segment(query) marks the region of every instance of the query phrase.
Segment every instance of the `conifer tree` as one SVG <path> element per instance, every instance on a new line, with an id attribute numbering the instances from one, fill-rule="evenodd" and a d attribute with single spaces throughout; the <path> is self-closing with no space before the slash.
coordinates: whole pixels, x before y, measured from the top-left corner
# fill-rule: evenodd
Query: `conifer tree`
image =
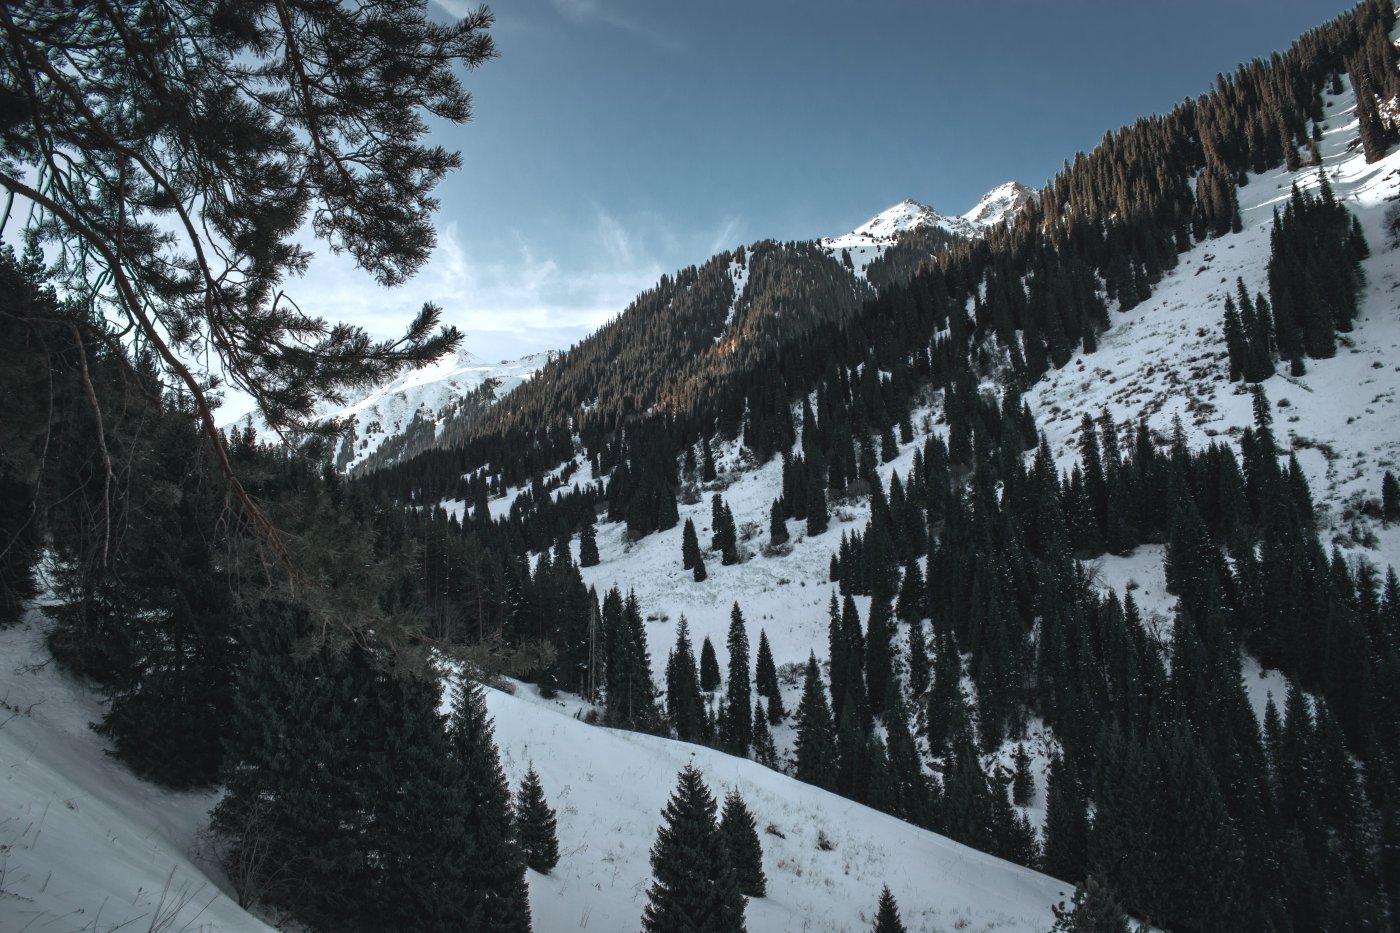
<path id="1" fill-rule="evenodd" d="M 1012 800 L 1018 806 L 1028 806 L 1034 796 L 1035 788 L 1034 780 L 1031 770 L 1030 757 L 1025 748 L 1023 743 L 1018 743 L 1013 753 L 1014 772 L 1012 786 Z"/>
<path id="2" fill-rule="evenodd" d="M 1071 905 L 1067 908 L 1063 902 L 1051 908 L 1057 920 L 1050 933 L 1128 933 L 1129 926 L 1121 907 L 1099 877 L 1091 875 L 1081 884 L 1076 886 Z"/>
<path id="3" fill-rule="evenodd" d="M 915 618 L 909 622 L 908 641 L 909 663 L 909 692 L 911 700 L 918 700 L 930 684 L 930 663 L 924 631 L 924 625 L 921 619 Z"/>
<path id="4" fill-rule="evenodd" d="M 1051 761 L 1046 797 L 1046 812 L 1044 858 L 1044 870 L 1054 877 L 1074 881 L 1083 877 L 1088 854 L 1088 824 L 1087 805 L 1079 784 L 1063 756 L 1056 756 Z"/>
<path id="5" fill-rule="evenodd" d="M 698 741 L 703 735 L 704 708 L 700 693 L 695 657 L 689 636 L 688 624 L 683 614 L 678 624 L 676 645 L 669 656 L 666 671 L 666 700 L 667 714 L 678 739 L 689 742 Z"/>
<path id="6" fill-rule="evenodd" d="M 809 538 L 822 534 L 827 530 L 829 523 L 829 517 L 827 500 L 823 486 L 823 483 L 809 479 L 808 484 L 808 500 L 806 510 L 806 533 Z"/>
<path id="7" fill-rule="evenodd" d="M 678 776 L 677 786 L 662 813 L 663 821 L 651 852 L 653 877 L 642 919 L 645 933 L 675 933 L 682 930 L 697 933 L 743 933 L 745 903 L 716 821 L 717 806 L 699 771 L 688 765 Z"/>
<path id="8" fill-rule="evenodd" d="M 591 522 L 587 522 L 580 532 L 579 557 L 579 566 L 584 567 L 597 566 L 600 562 L 600 556 L 597 545 L 595 525 Z"/>
<path id="9" fill-rule="evenodd" d="M 754 817 L 737 790 L 733 790 L 725 797 L 719 828 L 725 850 L 736 877 L 740 893 L 749 897 L 764 897 L 766 893 L 766 878 L 762 865 L 762 851 Z"/>
<path id="10" fill-rule="evenodd" d="M 753 755 L 755 760 L 767 767 L 775 769 L 778 767 L 778 753 L 769 727 L 768 714 L 764 711 L 762 700 L 755 700 L 754 713 L 752 730 L 753 740 Z"/>
<path id="11" fill-rule="evenodd" d="M 770 722 L 775 725 L 782 720 L 786 714 L 782 703 L 776 669 L 766 635 L 766 631 L 761 629 L 758 649 L 755 664 L 755 687 L 758 694 L 766 700 Z"/>
<path id="12" fill-rule="evenodd" d="M 882 889 L 877 908 L 876 918 L 871 933 L 907 933 L 907 929 L 902 922 L 896 901 L 886 884 Z"/>
<path id="13" fill-rule="evenodd" d="M 1382 514 L 1385 521 L 1400 521 L 1400 484 L 1392 471 L 1388 470 L 1384 473 L 1381 486 L 1382 500 Z"/>
<path id="14" fill-rule="evenodd" d="M 687 518 L 683 526 L 682 543 L 682 555 L 683 569 L 693 570 L 697 563 L 701 562 L 701 554 L 696 531 L 692 519 Z"/>
<path id="15" fill-rule="evenodd" d="M 472 906 L 478 929 L 495 931 L 530 930 L 529 904 L 524 872 L 525 860 L 517 839 L 509 787 L 495 746 L 493 725 L 486 707 L 485 691 L 478 683 L 464 682 L 456 689 L 447 729 L 452 754 L 463 770 L 463 788 L 468 795 L 472 809 L 471 823 L 475 837 L 473 861 L 478 901 Z"/>
<path id="16" fill-rule="evenodd" d="M 835 789 L 836 755 L 834 729 L 815 656 L 810 654 L 805 674 L 803 693 L 796 712 L 797 732 L 795 745 L 796 759 L 795 775 L 799 780 L 827 789 Z"/>
<path id="17" fill-rule="evenodd" d="M 726 716 L 722 717 L 720 741 L 724 750 L 738 756 L 747 756 L 751 742 L 751 723 L 748 712 L 752 707 L 752 685 L 750 679 L 750 651 L 744 618 L 737 602 L 731 608 L 731 619 L 727 642 L 729 662 L 725 701 Z"/>
<path id="18" fill-rule="evenodd" d="M 775 499 L 770 510 L 770 546 L 777 547 L 786 543 L 789 539 L 784 512 L 783 504 L 781 499 Z"/>
<path id="19" fill-rule="evenodd" d="M 549 807 L 543 793 L 538 774 L 532 764 L 528 769 L 516 798 L 516 826 L 518 838 L 527 866 L 540 873 L 547 874 L 558 864 L 559 856 L 555 810 Z"/>
<path id="20" fill-rule="evenodd" d="M 707 635 L 703 640 L 700 657 L 700 684 L 701 690 L 710 693 L 716 690 L 721 682 L 721 676 L 718 665 L 716 653 L 710 640 Z"/>
<path id="21" fill-rule="evenodd" d="M 873 714 L 883 715 L 893 686 L 893 661 L 891 643 L 891 624 L 890 603 L 888 599 L 875 598 L 872 603 L 865 640 L 865 685 L 870 709 Z"/>

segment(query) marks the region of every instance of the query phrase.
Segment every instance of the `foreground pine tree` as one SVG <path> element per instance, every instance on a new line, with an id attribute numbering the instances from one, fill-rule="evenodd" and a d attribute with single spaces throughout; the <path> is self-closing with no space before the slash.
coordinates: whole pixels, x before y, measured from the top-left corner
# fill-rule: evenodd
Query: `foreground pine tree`
<path id="1" fill-rule="evenodd" d="M 716 821 L 717 805 L 698 770 L 688 766 L 679 775 L 675 791 L 662 812 L 663 820 L 650 856 L 654 876 L 642 920 L 645 933 L 744 933 L 744 903 Z"/>
<path id="2" fill-rule="evenodd" d="M 895 899 L 886 884 L 883 888 L 878 904 L 876 920 L 872 929 L 874 933 L 907 933 L 907 929 L 902 922 Z"/>
<path id="3" fill-rule="evenodd" d="M 453 755 L 464 772 L 463 783 L 472 806 L 471 826 L 476 840 L 472 879 L 476 893 L 471 912 L 476 922 L 472 928 L 483 931 L 529 930 L 529 906 L 523 853 L 516 839 L 509 787 L 495 746 L 493 726 L 487 710 L 484 691 L 478 683 L 468 682 L 456 688 L 448 724 L 448 736 Z"/>
<path id="4" fill-rule="evenodd" d="M 764 897 L 766 893 L 766 878 L 762 866 L 762 851 L 755 820 L 738 791 L 734 790 L 726 796 L 720 822 L 720 831 L 729 861 L 735 873 L 740 893 L 750 897 Z"/>
<path id="5" fill-rule="evenodd" d="M 249 607 L 256 625 L 230 728 L 224 797 L 213 812 L 213 827 L 226 844 L 226 864 L 241 903 L 274 903 L 316 928 L 354 933 L 408 928 L 434 933 L 471 929 L 523 933 L 531 928 L 523 865 L 513 840 L 508 796 L 478 688 L 455 703 L 450 734 L 438 713 L 439 685 L 431 679 L 391 674 L 374 644 L 354 644 L 340 651 L 326 645 L 305 656 L 292 648 L 306 632 L 304 616 L 266 602 Z"/>
<path id="6" fill-rule="evenodd" d="M 548 806 L 537 773 L 531 765 L 523 779 L 517 798 L 516 826 L 519 843 L 528 868 L 547 875 L 559 861 L 556 820 L 556 812 Z"/>

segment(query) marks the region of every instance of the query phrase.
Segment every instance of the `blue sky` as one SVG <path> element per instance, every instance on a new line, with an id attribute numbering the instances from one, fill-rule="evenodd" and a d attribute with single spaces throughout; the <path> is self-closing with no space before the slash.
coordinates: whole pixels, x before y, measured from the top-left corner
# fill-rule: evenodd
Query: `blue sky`
<path id="1" fill-rule="evenodd" d="M 490 360 L 567 346 L 589 333 L 665 272 L 703 261 L 719 250 L 762 238 L 801 239 L 840 234 L 906 197 L 959 214 L 995 185 L 1012 178 L 1037 187 L 1078 150 L 1090 150 L 1107 130 L 1206 90 L 1218 71 L 1279 48 L 1349 5 L 1321 0 L 1181 0 L 1154 4 L 1103 0 L 834 3 L 823 0 L 628 2 L 621 0 L 503 0 L 492 4 L 499 58 L 464 78 L 476 101 L 473 123 L 437 128 L 434 140 L 463 154 L 465 167 L 440 186 L 439 250 L 413 283 L 388 293 L 378 289 L 342 257 L 319 257 L 305 281 L 292 283 L 302 307 L 388 335 L 398 332 L 423 300 L 435 300 L 468 335 L 467 348 Z M 462 0 L 433 0 L 432 15 L 447 18 L 467 8 Z"/>

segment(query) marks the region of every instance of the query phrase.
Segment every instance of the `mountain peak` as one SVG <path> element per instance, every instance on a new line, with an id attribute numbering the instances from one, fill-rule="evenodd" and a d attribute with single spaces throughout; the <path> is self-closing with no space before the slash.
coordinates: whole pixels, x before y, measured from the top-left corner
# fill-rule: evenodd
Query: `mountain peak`
<path id="1" fill-rule="evenodd" d="M 983 196 L 973 209 L 962 215 L 961 219 L 981 227 L 989 226 L 1009 220 L 1037 194 L 1035 190 L 1016 181 L 1008 181 L 996 187 Z"/>

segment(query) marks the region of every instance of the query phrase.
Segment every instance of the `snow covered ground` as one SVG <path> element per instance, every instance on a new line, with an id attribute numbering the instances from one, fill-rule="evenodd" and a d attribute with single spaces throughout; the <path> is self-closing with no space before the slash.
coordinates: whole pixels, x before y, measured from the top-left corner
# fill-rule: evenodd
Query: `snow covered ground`
<path id="1" fill-rule="evenodd" d="M 193 933 L 271 933 L 272 929 L 239 908 L 217 868 L 206 860 L 201 834 L 217 795 L 210 792 L 175 793 L 143 782 L 107 754 L 108 743 L 89 728 L 103 714 L 99 696 L 59 670 L 43 643 L 45 625 L 35 612 L 22 624 L 0 631 L 0 837 L 0 930 L 102 933 L 163 931 Z"/>
<path id="2" fill-rule="evenodd" d="M 1069 893 L 1063 883 L 965 847 L 746 761 L 689 744 L 586 725 L 573 717 L 578 705 L 540 699 L 530 686 L 518 685 L 516 696 L 492 689 L 488 694 L 502 760 L 513 786 L 532 762 L 558 815 L 562 859 L 550 876 L 529 873 L 534 928 L 541 933 L 580 929 L 610 933 L 637 929 L 651 878 L 649 852 L 678 771 L 689 762 L 700 768 L 716 796 L 738 787 L 758 820 L 770 895 L 750 902 L 747 927 L 754 933 L 852 930 L 870 924 L 881 884 L 890 884 L 912 929 L 1042 931 L 1053 921 L 1048 908 Z M 34 612 L 24 624 L 0 632 L 0 931 L 268 933 L 273 929 L 237 906 L 201 835 L 217 793 L 168 793 L 136 778 L 107 754 L 107 742 L 88 727 L 103 714 L 99 696 L 57 669 L 43 644 L 45 622 Z M 828 852 L 816 846 L 823 833 L 833 846 Z"/>
<path id="3" fill-rule="evenodd" d="M 745 919 L 750 933 L 832 933 L 870 928 L 881 885 L 889 884 L 910 930 L 1045 931 L 1054 923 L 1049 907 L 1071 893 L 1069 886 L 782 775 L 755 763 L 700 746 L 584 724 L 572 717 L 578 703 L 542 700 L 530 685 L 519 685 L 515 696 L 493 690 L 487 694 L 504 766 L 514 785 L 533 762 L 551 805 L 557 810 L 561 862 L 548 877 L 530 873 L 531 904 L 536 931 L 628 931 L 637 929 L 651 879 L 649 852 L 680 768 L 693 763 L 717 798 L 737 787 L 755 817 L 760 834 L 768 894 L 749 901 Z M 833 845 L 827 852 L 817 846 L 822 835 Z"/>

